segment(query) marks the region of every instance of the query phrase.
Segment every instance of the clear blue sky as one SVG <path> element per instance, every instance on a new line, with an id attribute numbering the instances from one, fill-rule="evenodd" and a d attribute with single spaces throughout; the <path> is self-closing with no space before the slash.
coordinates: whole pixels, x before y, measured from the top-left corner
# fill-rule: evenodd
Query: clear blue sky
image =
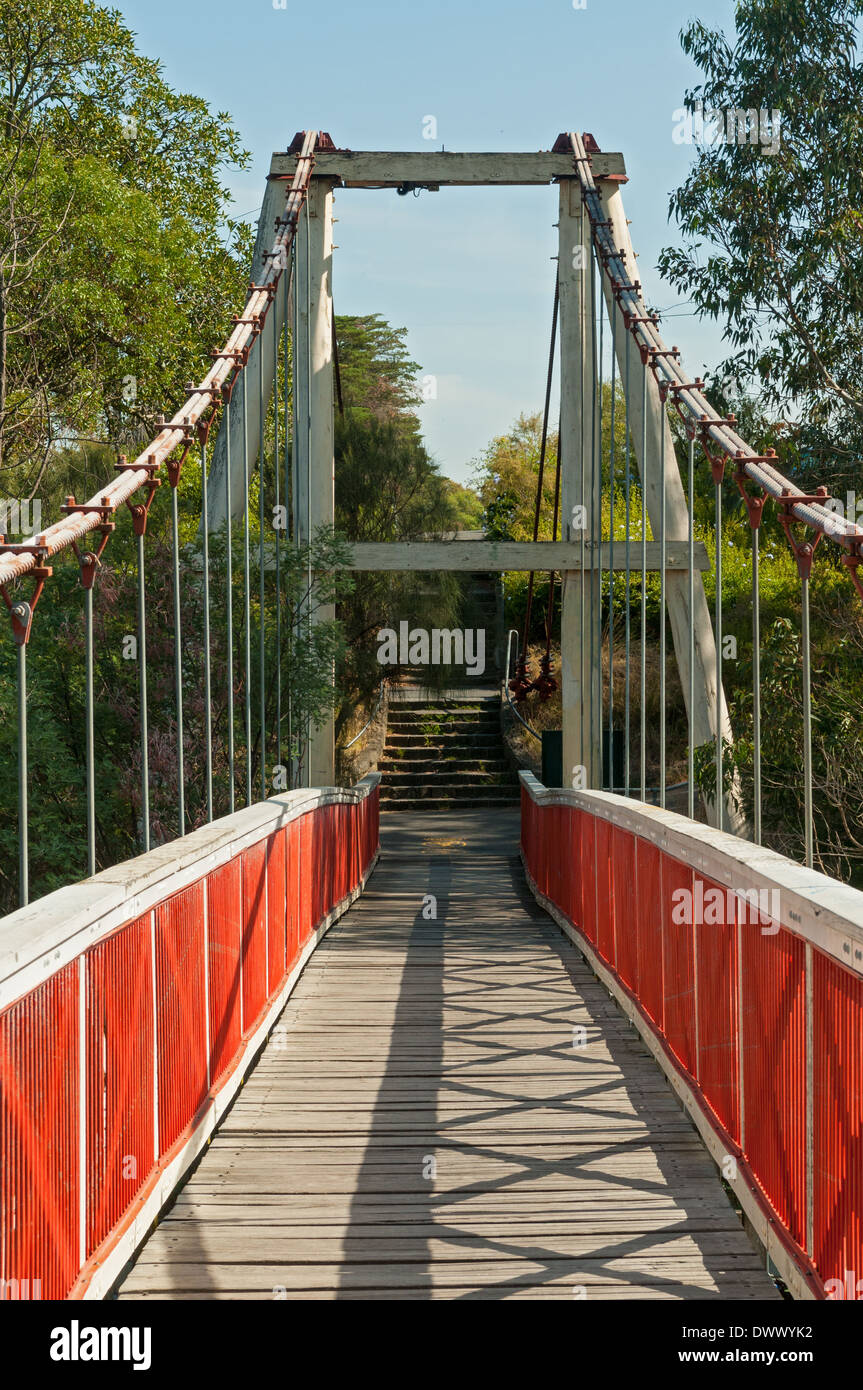
<path id="1" fill-rule="evenodd" d="M 291 1 L 281 10 L 270 0 L 115 0 L 146 54 L 160 59 L 172 86 L 201 95 L 217 110 L 229 111 L 252 157 L 251 169 L 228 176 L 237 212 L 257 216 L 272 150 L 284 149 L 297 129 L 327 129 L 337 145 L 358 149 L 547 150 L 562 129 L 589 130 L 604 150 L 624 152 L 629 179 L 623 194 L 647 299 L 661 307 L 676 305 L 676 297 L 655 272 L 658 251 L 677 236 L 667 220 L 668 193 L 684 178 L 693 149 L 672 142 L 672 114 L 699 76 L 680 50 L 678 32 L 691 15 L 732 32 L 733 0 L 588 0 L 583 10 L 568 0 L 417 0 Z M 408 347 L 423 371 L 437 377 L 438 397 L 421 411 L 426 441 L 445 472 L 463 482 L 475 457 L 522 412 L 542 407 L 553 289 L 556 189 L 450 189 L 401 198 L 393 191 L 338 191 L 334 293 L 337 314 L 380 312 L 395 325 L 408 327 Z M 719 331 L 681 306 L 664 321 L 665 338 L 680 345 L 688 369 L 695 374 L 722 356 Z M 423 140 L 423 117 L 437 119 L 438 142 Z"/>

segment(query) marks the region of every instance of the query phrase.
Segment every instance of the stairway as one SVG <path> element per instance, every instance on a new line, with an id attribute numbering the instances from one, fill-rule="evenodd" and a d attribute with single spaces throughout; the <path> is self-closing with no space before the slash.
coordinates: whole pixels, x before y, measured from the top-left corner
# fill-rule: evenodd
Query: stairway
<path id="1" fill-rule="evenodd" d="M 507 761 L 500 726 L 500 703 L 498 695 L 473 698 L 465 693 L 464 699 L 419 700 L 389 705 L 386 745 L 379 766 L 382 776 L 380 793 L 382 809 L 403 811 L 441 811 L 517 806 L 520 795 L 517 777 Z"/>
<path id="2" fill-rule="evenodd" d="M 428 669 L 405 666 L 391 684 L 386 743 L 378 766 L 382 776 L 380 795 L 383 809 L 403 811 L 446 811 L 518 806 L 521 796 L 517 776 L 507 760 L 500 725 L 501 626 L 498 616 L 498 577 L 490 574 L 470 573 L 463 576 L 462 627 L 485 631 L 485 670 L 471 676 L 464 665 L 436 669 L 440 684 L 433 690 L 428 687 Z"/>

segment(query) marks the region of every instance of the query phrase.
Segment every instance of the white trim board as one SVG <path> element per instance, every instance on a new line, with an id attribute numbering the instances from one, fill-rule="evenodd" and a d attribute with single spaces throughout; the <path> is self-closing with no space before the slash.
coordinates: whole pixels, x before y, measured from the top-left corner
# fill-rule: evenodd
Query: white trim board
<path id="1" fill-rule="evenodd" d="M 0 920 L 0 1011 L 21 998 L 107 935 L 213 871 L 248 848 L 317 806 L 362 802 L 380 781 L 380 773 L 371 773 L 353 788 L 304 789 L 282 794 L 243 809 L 82 882 L 61 888 Z"/>
<path id="2" fill-rule="evenodd" d="M 739 891 L 768 889 L 780 892 L 780 924 L 837 960 L 852 972 L 863 976 L 863 892 L 812 869 L 808 869 L 775 852 L 680 815 L 614 793 L 544 788 L 531 773 L 520 771 L 520 779 L 533 800 L 540 805 L 566 805 L 585 810 L 648 841 L 717 884 Z"/>

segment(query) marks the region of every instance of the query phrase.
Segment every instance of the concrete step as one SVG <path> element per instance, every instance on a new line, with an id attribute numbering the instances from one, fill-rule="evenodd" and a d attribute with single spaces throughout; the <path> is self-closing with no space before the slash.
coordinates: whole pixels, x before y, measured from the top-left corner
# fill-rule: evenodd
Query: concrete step
<path id="1" fill-rule="evenodd" d="M 501 730 L 499 692 L 486 686 L 482 694 L 471 699 L 469 688 L 463 685 L 457 701 L 426 693 L 417 686 L 411 699 L 389 704 L 386 742 L 379 768 L 382 774 L 381 805 L 401 810 L 454 811 L 464 808 L 479 809 L 486 806 L 511 807 L 518 806 L 520 797 L 518 781 L 507 759 Z"/>
<path id="2" fill-rule="evenodd" d="M 407 749 L 429 752 L 437 752 L 440 756 L 453 757 L 463 756 L 472 757 L 499 756 L 502 746 L 500 737 L 491 738 L 478 736 L 472 737 L 463 734 L 446 737 L 424 737 L 413 734 L 392 734 L 387 737 L 383 756 L 397 756 L 398 750 Z"/>
<path id="3" fill-rule="evenodd" d="M 458 669 L 448 672 L 444 680 L 434 685 L 429 684 L 420 674 L 407 676 L 394 673 L 390 675 L 390 685 L 391 697 L 395 695 L 400 696 L 415 691 L 418 697 L 431 703 L 445 701 L 450 698 L 452 691 L 464 692 L 465 696 L 470 696 L 472 692 L 480 692 L 480 699 L 491 695 L 498 688 L 501 677 L 501 671 L 496 665 L 489 663 L 483 673 L 474 677 L 468 676 L 463 671 Z"/>
<path id="4" fill-rule="evenodd" d="M 414 799 L 423 800 L 432 797 L 457 800 L 463 795 L 488 796 L 493 799 L 500 797 L 512 797 L 516 795 L 516 783 L 511 780 L 505 783 L 479 783 L 462 779 L 458 781 L 449 780 L 418 782 L 401 785 L 381 782 L 381 795 L 387 799 L 397 801 Z"/>
<path id="5" fill-rule="evenodd" d="M 490 771 L 505 771 L 510 765 L 500 751 L 491 750 L 487 756 L 473 756 L 469 749 L 464 756 L 445 758 L 437 751 L 425 749 L 405 749 L 400 756 L 392 756 L 392 749 L 389 754 L 385 751 L 378 765 L 380 772 L 411 772 L 418 777 L 441 766 Z"/>
<path id="6" fill-rule="evenodd" d="M 437 716 L 431 710 L 417 713 L 408 710 L 388 711 L 388 726 L 401 733 L 408 732 L 457 732 L 500 731 L 500 722 L 496 713 L 476 712 L 472 714 L 465 714 L 448 711 Z"/>
<path id="7" fill-rule="evenodd" d="M 412 800 L 400 799 L 388 799 L 382 793 L 381 802 L 382 808 L 400 812 L 428 812 L 432 811 L 453 812 L 464 810 L 478 810 L 490 807 L 496 809 L 520 806 L 520 798 L 519 794 L 509 795 L 499 795 L 490 790 L 479 796 L 425 797 Z"/>
<path id="8" fill-rule="evenodd" d="M 395 727 L 410 725 L 420 727 L 432 725 L 445 728 L 457 721 L 474 725 L 500 727 L 499 709 L 492 707 L 479 707 L 468 704 L 462 707 L 449 707 L 443 710 L 430 706 L 422 706 L 412 703 L 408 705 L 390 706 L 388 713 L 388 723 Z"/>
<path id="9" fill-rule="evenodd" d="M 501 785 L 514 786 L 515 780 L 512 770 L 507 767 L 495 770 L 466 767 L 460 764 L 417 773 L 412 770 L 387 770 L 381 785 L 389 790 L 415 789 L 419 795 L 426 786 L 444 784 L 449 787 L 486 785 L 490 786 Z"/>
<path id="10" fill-rule="evenodd" d="M 418 682 L 403 684 L 391 681 L 390 688 L 390 707 L 416 706 L 425 707 L 452 708 L 467 704 L 479 704 L 500 707 L 499 676 L 490 676 L 487 682 L 484 677 L 482 682 L 468 686 L 458 683 L 430 690 L 428 686 Z"/>
<path id="11" fill-rule="evenodd" d="M 482 697 L 472 696 L 466 691 L 463 698 L 459 699 L 414 698 L 408 703 L 398 703 L 389 712 L 391 718 L 413 713 L 418 714 L 432 714 L 439 716 L 455 713 L 460 716 L 474 713 L 497 714 L 500 708 L 500 698 L 496 695 Z"/>

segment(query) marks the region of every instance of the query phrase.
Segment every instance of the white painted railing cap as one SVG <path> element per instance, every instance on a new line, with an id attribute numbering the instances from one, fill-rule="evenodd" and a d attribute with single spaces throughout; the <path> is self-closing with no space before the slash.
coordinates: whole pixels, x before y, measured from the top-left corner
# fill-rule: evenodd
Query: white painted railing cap
<path id="1" fill-rule="evenodd" d="M 365 799 L 380 782 L 380 774 L 372 771 L 352 788 L 302 789 L 278 795 L 242 809 L 81 882 L 63 887 L 0 919 L 0 1009 L 44 981 L 94 943 L 219 866 L 304 813 L 323 805 L 357 803 Z"/>
<path id="2" fill-rule="evenodd" d="M 521 770 L 519 777 L 528 794 L 539 806 L 565 805 L 579 808 L 638 835 L 716 883 L 741 894 L 754 890 L 778 895 L 780 923 L 863 976 L 863 892 L 775 852 L 676 813 L 608 792 L 545 788 L 533 774 Z"/>

